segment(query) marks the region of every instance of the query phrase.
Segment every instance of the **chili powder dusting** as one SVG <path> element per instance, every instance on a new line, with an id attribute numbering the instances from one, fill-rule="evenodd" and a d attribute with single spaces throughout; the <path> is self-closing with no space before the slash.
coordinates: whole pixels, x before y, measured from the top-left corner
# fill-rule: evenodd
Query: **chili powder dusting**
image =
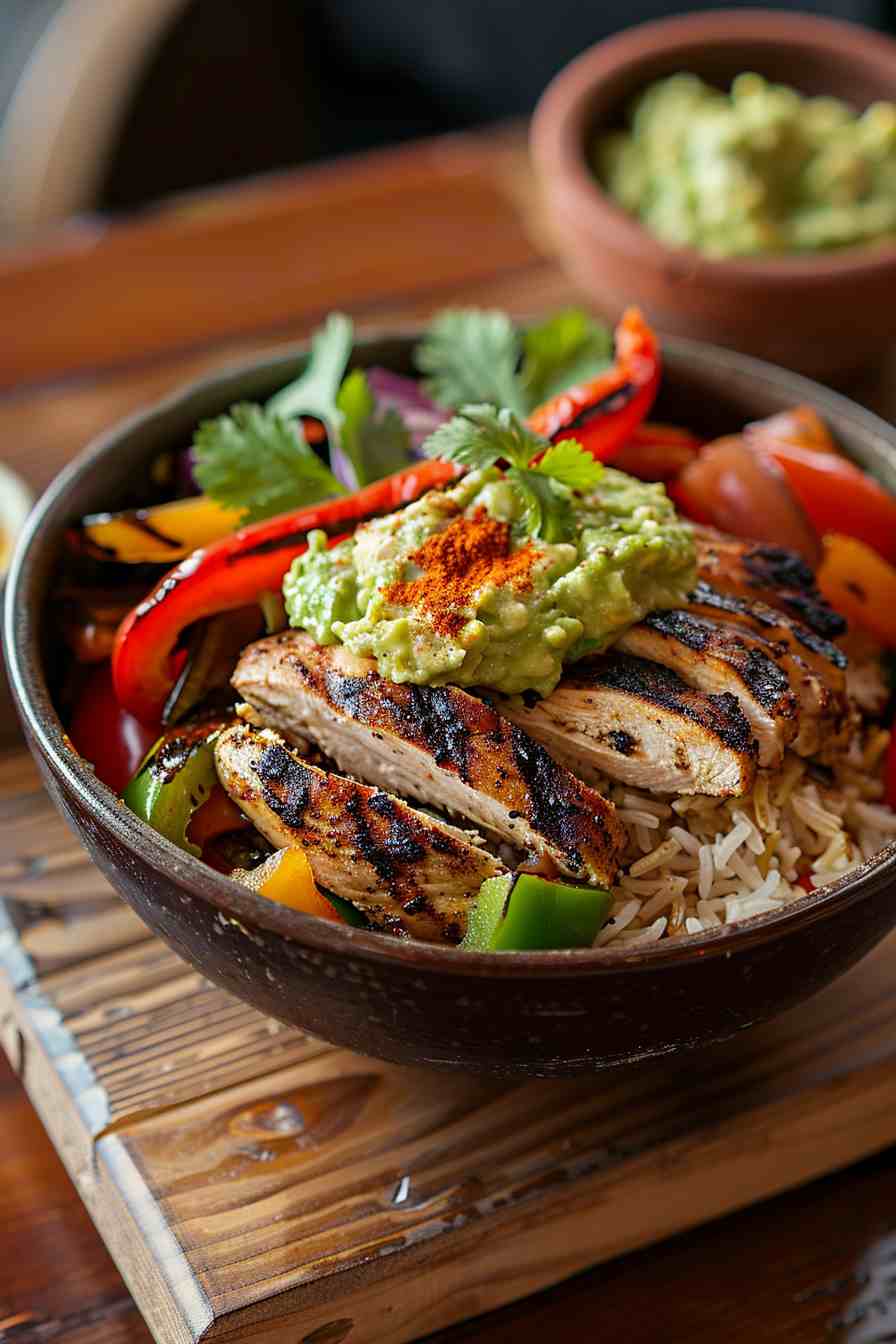
<path id="1" fill-rule="evenodd" d="M 396 605 L 421 608 L 426 611 L 435 630 L 444 635 L 456 636 L 470 618 L 466 611 L 477 591 L 487 584 L 512 587 L 519 591 L 526 591 L 532 588 L 531 569 L 539 553 L 530 541 L 517 550 L 511 550 L 510 524 L 492 518 L 482 506 L 470 516 L 461 515 L 445 529 L 429 537 L 408 559 L 422 571 L 418 578 L 392 583 L 384 592 L 385 598 Z"/>

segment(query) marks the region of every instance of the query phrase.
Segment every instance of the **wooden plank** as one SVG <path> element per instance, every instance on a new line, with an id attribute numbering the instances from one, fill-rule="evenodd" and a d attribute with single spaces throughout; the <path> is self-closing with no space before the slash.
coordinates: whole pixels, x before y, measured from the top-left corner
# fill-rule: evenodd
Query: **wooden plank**
<path id="1" fill-rule="evenodd" d="M 148 938 L 147 931 L 89 860 L 85 851 L 61 820 L 45 792 L 31 756 L 22 748 L 0 755 L 0 832 L 4 841 L 0 856 L 0 993 L 24 986 L 33 977 Z"/>
<path id="2" fill-rule="evenodd" d="M 352 1339 L 397 1343 L 517 1296 L 582 1268 L 838 1167 L 894 1139 L 896 1086 L 892 969 L 896 940 L 891 939 L 845 981 L 781 1021 L 714 1050 L 584 1080 L 510 1087 L 395 1068 L 324 1047 L 299 1062 L 129 1120 L 98 1134 L 91 1170 L 78 1166 L 70 1131 L 84 1126 L 83 1092 L 97 1088 L 96 1079 L 67 1066 L 64 1089 L 52 1085 L 54 1040 L 40 1027 L 40 1012 L 58 1004 L 54 992 L 20 999 L 19 1023 L 27 1039 L 25 1081 L 138 1300 L 161 1339 L 225 1338 L 290 1341 L 352 1319 Z M 56 1026 L 70 1033 L 66 1059 L 78 1053 L 77 1018 L 62 1014 Z"/>
<path id="3" fill-rule="evenodd" d="M 517 129 L 502 137 L 471 134 L 444 138 L 211 193 L 145 215 L 111 230 L 95 225 L 72 228 L 51 247 L 0 261 L 0 310 L 16 313 L 16 341 L 7 343 L 0 361 L 0 387 L 117 365 L 126 350 L 128 359 L 143 357 L 294 322 L 298 312 L 322 314 L 334 306 L 388 305 L 393 295 L 425 292 L 516 270 L 534 259 L 534 248 L 514 222 L 514 202 L 503 182 L 518 176 L 524 141 Z"/>
<path id="4" fill-rule="evenodd" d="M 509 1087 L 484 1080 L 408 1070 L 352 1055 L 268 1021 L 206 983 L 153 938 L 40 973 L 7 997 L 9 1020 L 3 1034 L 35 1106 L 157 1338 L 273 1341 L 337 1337 L 350 1320 L 352 1343 L 396 1344 L 506 1302 L 577 1271 L 842 1166 L 896 1139 L 896 938 L 889 940 L 848 977 L 797 1011 L 725 1045 L 587 1079 Z M 62 821 L 46 818 L 48 848 L 63 847 Z M 15 837 L 30 834 L 27 808 L 8 832 Z"/>
<path id="5" fill-rule="evenodd" d="M 250 357 L 305 340 L 321 315 L 314 309 L 301 310 L 297 304 L 296 317 L 280 329 L 262 331 L 248 339 L 219 338 L 201 349 L 137 360 L 106 371 L 0 397 L 0 434 L 5 462 L 26 476 L 37 490 L 44 488 L 61 468 L 95 436 L 140 407 L 161 398 L 175 388 L 233 360 Z M 538 261 L 504 276 L 464 280 L 444 291 L 434 284 L 427 291 L 404 300 L 398 295 L 367 310 L 355 300 L 340 305 L 356 318 L 359 333 L 422 322 L 436 309 L 451 304 L 497 306 L 524 317 L 573 300 L 574 292 L 548 261 Z"/>

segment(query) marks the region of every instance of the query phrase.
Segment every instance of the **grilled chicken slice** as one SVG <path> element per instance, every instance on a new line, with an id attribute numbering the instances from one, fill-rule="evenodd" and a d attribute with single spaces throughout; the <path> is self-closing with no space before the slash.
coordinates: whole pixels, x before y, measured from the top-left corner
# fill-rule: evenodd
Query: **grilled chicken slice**
<path id="1" fill-rule="evenodd" d="M 830 607 L 816 587 L 812 570 L 799 555 L 784 548 L 737 539 L 706 527 L 696 526 L 694 532 L 697 555 L 698 577 L 718 591 L 750 599 L 758 599 L 798 620 L 812 632 L 826 640 L 836 639 L 846 631 L 845 619 Z"/>
<path id="2" fill-rule="evenodd" d="M 313 740 L 343 770 L 389 790 L 464 817 L 485 832 L 549 857 L 565 875 L 605 885 L 613 882 L 627 837 L 611 803 L 555 762 L 545 749 L 482 701 L 457 688 L 395 684 L 379 676 L 373 662 L 359 659 L 339 646 L 321 647 L 303 632 L 291 631 L 259 641 L 244 651 L 233 677 L 233 686 L 263 720 L 292 738 Z"/>
<path id="3" fill-rule="evenodd" d="M 734 694 L 707 695 L 693 689 L 667 667 L 616 652 L 575 664 L 550 696 L 528 707 L 521 697 L 499 703 L 502 710 L 580 777 L 593 779 L 599 772 L 639 788 L 660 792 L 736 796 L 750 791 L 756 774 L 757 750 L 750 726 Z"/>
<path id="4" fill-rule="evenodd" d="M 618 650 L 662 664 L 677 673 L 688 684 L 709 694 L 730 692 L 736 696 L 756 738 L 760 766 L 779 766 L 786 746 L 793 741 L 799 726 L 798 703 L 784 670 L 778 664 L 775 647 L 755 635 L 735 630 L 679 609 L 649 613 L 644 621 L 626 631 L 615 644 Z"/>
<path id="5" fill-rule="evenodd" d="M 688 611 L 731 627 L 732 631 L 759 635 L 773 647 L 775 660 L 786 673 L 800 706 L 800 727 L 793 746 L 802 755 L 815 754 L 822 745 L 838 735 L 848 721 L 849 708 L 846 690 L 846 657 L 836 646 L 816 634 L 796 619 L 761 602 L 720 592 L 700 579 L 688 599 Z"/>
<path id="6" fill-rule="evenodd" d="M 301 847 L 307 855 L 317 883 L 356 904 L 378 928 L 431 941 L 457 942 L 464 935 L 469 910 L 483 881 L 504 871 L 501 864 L 456 828 L 430 819 L 388 794 L 309 765 L 274 732 L 237 724 L 223 733 L 215 744 L 215 762 L 222 786 L 265 837 L 278 848 Z"/>

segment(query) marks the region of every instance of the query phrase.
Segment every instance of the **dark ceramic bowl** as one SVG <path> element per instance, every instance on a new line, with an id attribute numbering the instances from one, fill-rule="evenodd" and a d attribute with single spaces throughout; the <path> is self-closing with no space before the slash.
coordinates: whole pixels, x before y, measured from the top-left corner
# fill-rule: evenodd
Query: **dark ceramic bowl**
<path id="1" fill-rule="evenodd" d="M 459 1067 L 507 1077 L 568 1075 L 724 1038 L 806 999 L 856 962 L 896 924 L 896 846 L 858 872 L 778 913 L 641 951 L 605 950 L 518 954 L 472 954 L 325 923 L 266 901 L 186 855 L 134 817 L 69 747 L 48 690 L 57 649 L 44 606 L 66 525 L 85 512 L 134 502 L 149 463 L 160 450 L 184 443 L 198 420 L 220 412 L 238 399 L 266 397 L 297 372 L 295 351 L 217 374 L 112 430 L 64 471 L 39 503 L 13 560 L 5 616 L 5 646 L 24 728 L 51 795 L 102 871 L 149 926 L 204 975 L 266 1013 L 347 1047 L 405 1063 Z M 848 452 L 896 490 L 896 435 L 885 424 L 846 400 L 794 375 L 722 350 L 670 339 L 659 416 L 713 435 L 801 401 L 814 402 Z M 407 368 L 410 339 L 393 338 L 361 342 L 356 361 Z"/>
<path id="2" fill-rule="evenodd" d="M 601 311 L 614 318 L 626 303 L 638 302 L 662 331 L 708 340 L 817 376 L 845 377 L 878 358 L 893 339 L 892 311 L 896 302 L 896 243 L 806 254 L 711 260 L 690 247 L 672 247 L 656 238 L 600 188 L 586 159 L 586 147 L 595 133 L 623 125 L 626 107 L 650 82 L 679 71 L 692 72 L 725 89 L 739 72 L 754 71 L 810 94 L 835 94 L 861 110 L 878 99 L 896 100 L 896 42 L 860 27 L 810 15 L 752 10 L 733 10 L 691 14 L 636 26 L 590 48 L 556 76 L 541 98 L 532 123 L 531 148 L 558 249 L 569 271 Z"/>

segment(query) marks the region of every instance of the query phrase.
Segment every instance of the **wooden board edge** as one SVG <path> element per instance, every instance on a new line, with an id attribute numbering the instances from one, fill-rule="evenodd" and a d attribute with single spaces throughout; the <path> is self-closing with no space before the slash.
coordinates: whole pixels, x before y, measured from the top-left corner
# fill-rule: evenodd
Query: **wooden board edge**
<path id="1" fill-rule="evenodd" d="M 5 901 L 0 897 L 0 991 L 6 996 L 15 995 L 35 979 L 35 967 L 22 946 Z"/>
<path id="2" fill-rule="evenodd" d="M 896 1139 L 896 1063 L 891 1056 L 868 1058 L 791 1094 L 621 1161 L 614 1165 L 534 1193 L 500 1210 L 487 1202 L 432 1236 L 349 1269 L 321 1275 L 313 1284 L 289 1286 L 231 1310 L 205 1297 L 184 1249 L 168 1231 L 163 1212 L 122 1143 L 123 1135 L 102 1133 L 97 1097 L 89 1100 L 96 1081 L 40 987 L 33 984 L 13 999 L 15 1034 L 22 1044 L 19 1070 L 30 1098 L 148 1324 L 163 1344 L 197 1344 L 197 1340 L 250 1340 L 259 1344 L 337 1344 L 400 1344 L 511 1302 L 603 1261 L 660 1240 L 796 1186 L 876 1152 Z M 654 1211 L 654 1222 L 645 1228 L 644 1208 Z"/>
<path id="3" fill-rule="evenodd" d="M 166 1222 L 162 1212 L 118 1135 L 103 1135 L 96 1144 L 95 1181 L 90 1212 L 105 1244 L 155 1339 L 162 1344 L 198 1344 L 213 1322 L 213 1311 L 183 1249 Z"/>
<path id="4" fill-rule="evenodd" d="M 549 1193 L 544 1191 L 502 1212 L 486 1212 L 434 1241 L 423 1241 L 367 1263 L 220 1315 L 202 1336 L 203 1344 L 230 1340 L 260 1344 L 338 1344 L 402 1344 L 512 1302 L 591 1267 L 797 1187 L 883 1149 L 896 1139 L 896 1066 L 886 1058 L 851 1073 L 821 1080 L 815 1088 L 784 1098 L 642 1154 Z M 655 1210 L 654 1224 L 645 1229 L 644 1208 Z M 681 1167 L 693 1167 L 689 1180 L 681 1180 Z M 778 1155 L 770 1175 L 769 1151 Z"/>

